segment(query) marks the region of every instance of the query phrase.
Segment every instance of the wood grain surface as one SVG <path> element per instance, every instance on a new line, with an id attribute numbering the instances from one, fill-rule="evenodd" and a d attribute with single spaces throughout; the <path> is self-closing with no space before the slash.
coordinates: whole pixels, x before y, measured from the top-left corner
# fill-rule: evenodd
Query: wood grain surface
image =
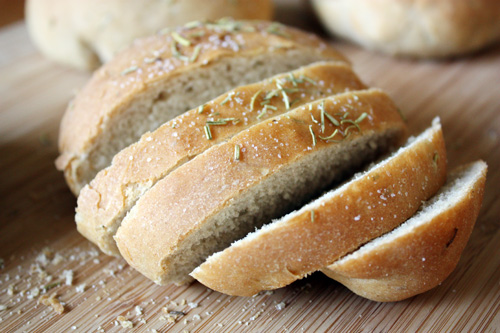
<path id="1" fill-rule="evenodd" d="M 482 210 L 470 240 L 457 268 L 442 285 L 421 295 L 396 303 L 377 303 L 358 297 L 342 286 L 318 273 L 282 289 L 248 298 L 227 296 L 211 291 L 197 283 L 186 286 L 157 286 L 133 270 L 122 260 L 105 256 L 76 232 L 74 224 L 75 199 L 65 185 L 62 174 L 55 170 L 53 162 L 57 155 L 56 139 L 59 121 L 72 94 L 85 83 L 89 75 L 58 66 L 43 58 L 30 43 L 24 24 L 18 23 L 0 29 L 0 258 L 4 259 L 0 273 L 0 331 L 59 332 L 133 331 L 122 327 L 132 324 L 136 332 L 164 331 L 181 332 L 230 332 L 239 331 L 262 332 L 312 331 L 381 332 L 398 331 L 413 332 L 474 331 L 495 332 L 500 329 L 500 115 L 500 46 L 466 58 L 442 62 L 422 62 L 395 59 L 366 51 L 339 41 L 331 42 L 352 59 L 355 69 L 368 84 L 386 89 L 407 116 L 410 129 L 415 133 L 427 127 L 436 115 L 442 118 L 450 168 L 472 160 L 483 159 L 489 164 L 489 172 Z M 66 310 L 59 315 L 50 307 L 36 302 L 44 290 L 40 286 L 49 288 L 47 295 L 55 294 Z M 73 280 L 66 283 L 65 270 L 73 272 Z M 176 319 L 166 312 L 181 311 Z M 117 322 L 118 315 L 130 321 Z"/>

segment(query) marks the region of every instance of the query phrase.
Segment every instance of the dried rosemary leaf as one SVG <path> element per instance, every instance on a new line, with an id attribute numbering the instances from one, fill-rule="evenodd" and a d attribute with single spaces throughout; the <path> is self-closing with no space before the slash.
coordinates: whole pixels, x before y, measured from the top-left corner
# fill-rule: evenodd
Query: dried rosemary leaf
<path id="1" fill-rule="evenodd" d="M 254 107 L 254 104 L 256 99 L 262 91 L 262 89 L 261 89 L 255 93 L 251 99 L 250 107 L 250 111 L 253 111 Z"/>
<path id="2" fill-rule="evenodd" d="M 234 148 L 235 149 L 234 152 L 234 159 L 237 161 L 241 160 L 240 159 L 240 147 L 237 143 Z"/>
<path id="3" fill-rule="evenodd" d="M 212 136 L 210 128 L 208 124 L 207 123 L 204 127 L 205 134 L 207 139 L 210 140 L 212 140 Z"/>
<path id="4" fill-rule="evenodd" d="M 128 74 L 136 71 L 137 69 L 138 71 L 138 66 L 132 66 L 124 70 L 120 73 L 123 77 L 124 76 Z"/>
<path id="5" fill-rule="evenodd" d="M 191 41 L 190 41 L 176 32 L 172 32 L 171 35 L 174 40 L 183 46 L 185 46 L 186 47 L 191 45 Z"/>
<path id="6" fill-rule="evenodd" d="M 314 146 L 316 146 L 316 137 L 314 132 L 312 128 L 312 125 L 309 125 L 309 131 L 312 137 L 313 145 Z"/>

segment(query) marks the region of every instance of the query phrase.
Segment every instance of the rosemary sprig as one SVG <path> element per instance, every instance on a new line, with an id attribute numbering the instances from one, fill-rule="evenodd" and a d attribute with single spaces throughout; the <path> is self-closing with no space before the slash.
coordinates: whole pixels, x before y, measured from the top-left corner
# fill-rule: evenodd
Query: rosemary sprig
<path id="1" fill-rule="evenodd" d="M 321 133 L 324 133 L 325 129 L 325 113 L 324 100 L 323 100 L 320 105 L 320 111 L 321 129 Z"/>
<path id="2" fill-rule="evenodd" d="M 325 141 L 331 140 L 331 139 L 337 135 L 338 132 L 339 134 L 339 130 L 338 129 L 334 129 L 336 130 L 329 136 L 325 137 L 319 136 L 319 138 Z"/>
<path id="3" fill-rule="evenodd" d="M 128 74 L 136 71 L 137 69 L 138 71 L 138 66 L 132 66 L 124 70 L 120 73 L 123 77 L 124 76 Z"/>
<path id="4" fill-rule="evenodd" d="M 234 159 L 237 161 L 241 160 L 240 159 L 240 145 L 236 144 L 234 148 L 235 149 L 234 152 Z"/>
<path id="5" fill-rule="evenodd" d="M 203 104 L 199 106 L 198 109 L 198 114 L 201 114 L 203 112 L 205 105 L 206 104 Z"/>
<path id="6" fill-rule="evenodd" d="M 313 210 L 311 210 L 311 222 L 314 223 L 315 221 L 315 211 Z"/>
<path id="7" fill-rule="evenodd" d="M 207 139 L 210 140 L 212 140 L 212 136 L 211 132 L 210 127 L 207 123 L 204 127 L 205 134 Z"/>
<path id="8" fill-rule="evenodd" d="M 194 50 L 193 53 L 189 59 L 190 62 L 195 62 L 197 59 L 200 53 L 201 47 L 201 45 L 197 45 Z"/>
<path id="9" fill-rule="evenodd" d="M 183 46 L 187 47 L 191 45 L 191 41 L 182 36 L 178 33 L 176 32 L 172 32 L 171 35 L 174 40 Z"/>
<path id="10" fill-rule="evenodd" d="M 267 28 L 267 32 L 280 36 L 287 38 L 291 38 L 291 36 L 283 31 L 282 31 L 281 27 L 283 27 L 278 23 L 273 23 Z"/>
<path id="11" fill-rule="evenodd" d="M 226 97 L 220 104 L 220 105 L 224 105 L 225 104 L 230 100 L 231 100 L 231 99 L 233 95 L 233 93 L 229 93 Z"/>
<path id="12" fill-rule="evenodd" d="M 331 123 L 335 126 L 340 126 L 340 123 L 335 118 L 325 111 L 324 110 L 324 114 Z"/>
<path id="13" fill-rule="evenodd" d="M 257 117 L 257 119 L 261 120 L 260 119 L 267 113 L 267 109 L 265 106 L 262 111 Z"/>
<path id="14" fill-rule="evenodd" d="M 262 91 L 262 89 L 259 90 L 252 96 L 250 106 L 250 111 L 253 111 L 254 110 L 254 106 L 256 98 L 259 96 Z"/>
<path id="15" fill-rule="evenodd" d="M 314 85 L 317 85 L 317 82 L 306 76 L 302 75 L 301 78 L 301 79 L 310 83 Z"/>
<path id="16" fill-rule="evenodd" d="M 309 131 L 311 135 L 313 143 L 313 146 L 316 146 L 316 142 L 317 143 L 315 134 L 312 128 L 312 125 L 309 125 Z"/>

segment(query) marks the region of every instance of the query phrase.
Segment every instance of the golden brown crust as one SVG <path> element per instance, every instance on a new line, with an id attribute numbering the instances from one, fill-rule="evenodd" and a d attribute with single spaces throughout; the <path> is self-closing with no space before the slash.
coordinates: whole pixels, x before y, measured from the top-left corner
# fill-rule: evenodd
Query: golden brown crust
<path id="1" fill-rule="evenodd" d="M 316 11 L 326 27 L 333 33 L 352 40 L 366 47 L 392 54 L 421 57 L 445 57 L 459 55 L 477 50 L 483 47 L 498 41 L 500 37 L 500 2 L 496 0 L 463 0 L 445 1 L 423 0 L 313 0 Z"/>
<path id="2" fill-rule="evenodd" d="M 319 154 L 328 147 L 337 143 L 318 139 L 314 142 L 310 129 L 319 136 L 321 125 L 312 121 L 311 115 L 320 120 L 320 108 L 322 102 L 318 101 L 302 107 L 280 116 L 265 121 L 241 132 L 226 143 L 216 146 L 175 170 L 159 182 L 141 198 L 123 221 L 115 237 L 120 252 L 130 265 L 158 283 L 167 283 L 172 258 L 188 237 L 192 237 L 213 216 L 230 204 L 233 200 L 272 175 L 284 170 L 290 164 L 295 163 L 313 152 Z M 370 137 L 375 134 L 392 133 L 394 139 L 402 139 L 407 129 L 392 101 L 381 91 L 372 89 L 354 94 L 349 93 L 328 98 L 325 103 L 326 110 L 332 115 L 339 113 L 345 115 L 349 111 L 349 119 L 358 119 L 364 112 L 368 115 L 360 125 L 362 134 L 351 128 L 351 135 L 341 141 L 342 145 L 364 136 Z M 330 122 L 325 122 L 325 135 L 332 133 L 336 127 Z M 237 144 L 241 147 L 241 155 L 239 160 L 234 159 L 234 148 Z M 343 132 L 350 124 L 345 123 L 340 128 Z M 443 158 L 438 169 L 445 163 Z M 219 276 L 227 281 L 228 276 Z M 342 138 L 339 133 L 334 139 Z"/>
<path id="3" fill-rule="evenodd" d="M 174 77 L 181 75 L 196 68 L 207 67 L 220 60 L 229 57 L 251 58 L 258 54 L 269 53 L 279 54 L 294 49 L 309 49 L 311 53 L 316 53 L 327 59 L 346 61 L 344 57 L 313 35 L 291 28 L 264 21 L 223 21 L 221 23 L 179 28 L 174 31 L 184 38 L 189 38 L 191 44 L 187 46 L 180 45 L 170 31 L 150 37 L 136 40 L 132 46 L 95 72 L 91 79 L 69 106 L 62 120 L 59 141 L 60 155 L 56 162 L 57 169 L 64 170 L 67 182 L 74 192 L 78 193 L 86 176 L 80 166 L 91 152 L 99 137 L 103 132 L 108 131 L 109 119 L 117 117 L 133 102 L 144 95 L 150 87 L 159 85 Z"/>
<path id="4" fill-rule="evenodd" d="M 459 189 L 464 193 L 456 194 L 462 197 L 456 204 L 436 213 L 425 223 L 400 236 L 389 242 L 373 248 L 364 254 L 345 261 L 335 263 L 322 270 L 328 276 L 340 282 L 357 294 L 371 300 L 384 302 L 401 300 L 432 289 L 442 282 L 455 268 L 466 245 L 480 210 L 484 189 L 487 168 L 485 162 L 475 162 L 482 166 L 473 185 L 469 188 Z M 471 165 L 467 165 L 456 170 L 457 173 Z"/>
<path id="5" fill-rule="evenodd" d="M 260 291 L 280 288 L 318 270 L 366 242 L 395 228 L 416 212 L 422 201 L 436 193 L 446 179 L 446 153 L 440 125 L 434 125 L 429 136 L 395 155 L 381 165 L 335 191 L 330 192 L 316 201 L 297 212 L 285 217 L 211 257 L 190 274 L 209 288 L 231 295 L 250 296 Z"/>
<path id="6" fill-rule="evenodd" d="M 217 98 L 166 123 L 151 133 L 147 133 L 136 143 L 123 150 L 114 157 L 112 165 L 99 173 L 93 181 L 81 191 L 79 195 L 76 220 L 78 229 L 83 235 L 100 247 L 103 252 L 113 255 L 119 255 L 113 236 L 126 213 L 141 195 L 172 170 L 185 163 L 212 146 L 225 140 L 256 123 L 285 112 L 290 109 L 323 97 L 352 90 L 360 90 L 366 87 L 347 64 L 338 62 L 320 62 L 286 74 L 279 75 L 256 84 L 239 87 Z M 215 121 L 226 118 L 225 124 L 210 126 L 211 140 L 207 139 L 204 127 L 207 121 Z M 263 106 L 261 102 L 268 103 L 269 108 Z"/>

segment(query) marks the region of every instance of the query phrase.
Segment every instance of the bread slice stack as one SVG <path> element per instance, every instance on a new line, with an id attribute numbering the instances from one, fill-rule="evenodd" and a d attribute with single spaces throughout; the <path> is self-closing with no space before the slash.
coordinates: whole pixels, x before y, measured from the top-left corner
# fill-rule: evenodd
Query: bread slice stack
<path id="1" fill-rule="evenodd" d="M 390 292 L 383 288 L 390 280 L 380 278 L 374 283 L 363 280 L 352 268 L 368 266 L 371 259 L 343 262 L 369 244 L 400 228 L 415 219 L 422 204 L 438 192 L 446 180 L 446 152 L 440 123 L 437 118 L 430 128 L 398 149 L 407 139 L 407 127 L 398 109 L 384 91 L 365 86 L 354 73 L 345 58 L 315 37 L 275 23 L 222 20 L 215 23 L 194 23 L 162 35 L 142 40 L 96 72 L 89 83 L 76 98 L 63 119 L 61 130 L 61 155 L 57 162 L 74 192 L 79 193 L 76 220 L 78 230 L 107 254 L 123 256 L 129 264 L 158 284 L 190 282 L 193 277 L 213 289 L 232 295 L 252 295 L 262 290 L 279 288 L 320 269 L 365 297 L 384 300 Z M 460 224 L 452 254 L 445 254 L 448 274 L 455 266 L 469 234 Z M 389 270 L 399 282 L 419 276 L 418 269 L 409 265 Z M 407 283 L 409 292 L 385 300 L 396 300 L 427 290 L 420 285 Z M 482 198 L 472 196 L 464 201 L 477 208 Z M 379 161 L 349 181 L 341 183 L 375 160 Z M 436 273 L 428 281 L 441 281 L 447 274 Z M 471 213 L 468 224 L 471 228 L 477 215 Z M 444 212 L 447 208 L 438 204 L 434 211 Z M 152 52 L 158 57 L 146 61 L 146 55 Z M 441 240 L 449 236 L 444 232 L 437 236 Z M 84 129 L 80 138 L 74 134 Z"/>

